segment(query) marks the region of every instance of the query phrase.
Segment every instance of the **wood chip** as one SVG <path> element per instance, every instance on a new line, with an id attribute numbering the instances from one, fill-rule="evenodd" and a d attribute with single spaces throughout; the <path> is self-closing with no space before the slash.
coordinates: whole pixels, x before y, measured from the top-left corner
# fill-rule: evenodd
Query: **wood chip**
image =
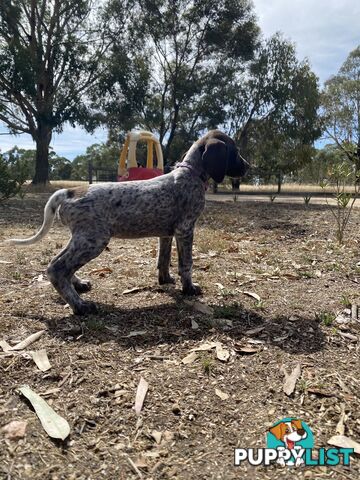
<path id="1" fill-rule="evenodd" d="M 4 434 L 5 438 L 9 440 L 17 440 L 22 438 L 25 436 L 27 425 L 27 421 L 21 421 L 15 420 L 2 427 L 1 430 Z"/>
<path id="2" fill-rule="evenodd" d="M 186 365 L 193 363 L 198 357 L 198 354 L 194 351 L 193 351 L 190 353 L 185 357 L 181 360 L 182 363 Z"/>
<path id="3" fill-rule="evenodd" d="M 346 419 L 345 408 L 345 404 L 343 403 L 342 402 L 340 406 L 341 410 L 340 417 L 336 427 L 336 433 L 342 436 L 344 436 L 345 432 L 345 424 L 347 417 Z"/>
<path id="4" fill-rule="evenodd" d="M 284 393 L 289 396 L 294 392 L 297 380 L 300 378 L 301 372 L 301 367 L 300 363 L 298 363 L 289 376 L 284 367 L 282 369 L 283 374 L 284 372 L 285 378 L 283 388 Z"/>
<path id="5" fill-rule="evenodd" d="M 157 430 L 152 430 L 151 433 L 151 435 L 154 439 L 157 444 L 160 444 L 161 442 L 162 436 L 162 432 L 156 431 Z"/>
<path id="6" fill-rule="evenodd" d="M 217 343 L 216 348 L 216 355 L 219 360 L 223 362 L 227 362 L 229 360 L 230 356 L 230 352 L 224 348 L 223 347 L 221 343 Z"/>
<path id="7" fill-rule="evenodd" d="M 199 346 L 192 349 L 191 348 L 191 352 L 202 351 L 208 351 L 216 347 L 218 343 L 219 342 L 205 342 Z"/>
<path id="8" fill-rule="evenodd" d="M 136 415 L 140 415 L 143 405 L 148 389 L 148 382 L 142 377 L 141 377 L 137 390 L 136 394 L 135 403 L 135 411 Z"/>
<path id="9" fill-rule="evenodd" d="M 31 335 L 24 340 L 12 347 L 10 347 L 11 352 L 12 351 L 16 351 L 25 349 L 30 345 L 36 341 L 44 334 L 45 330 L 41 330 Z"/>
<path id="10" fill-rule="evenodd" d="M 236 353 L 243 354 L 253 354 L 258 353 L 260 349 L 256 347 L 249 345 L 244 345 L 246 346 L 242 346 L 235 349 Z"/>
<path id="11" fill-rule="evenodd" d="M 141 291 L 144 290 L 144 287 L 135 287 L 133 288 L 124 290 L 122 293 L 124 295 L 136 293 Z"/>
<path id="12" fill-rule="evenodd" d="M 352 304 L 351 307 L 351 319 L 353 320 L 357 320 L 358 318 L 358 306 L 356 304 Z"/>
<path id="13" fill-rule="evenodd" d="M 108 273 L 112 273 L 113 271 L 112 269 L 108 267 L 105 267 L 103 268 L 91 270 L 88 274 L 89 275 L 101 274 Z"/>
<path id="14" fill-rule="evenodd" d="M 5 353 L 6 353 L 10 352 L 12 347 L 4 340 L 0 340 L 0 346 Z"/>
<path id="15" fill-rule="evenodd" d="M 355 453 L 359 455 L 360 455 L 360 443 L 357 442 L 343 435 L 336 435 L 332 437 L 326 442 L 330 445 L 332 445 L 341 448 L 353 448 Z"/>
<path id="16" fill-rule="evenodd" d="M 193 318 L 191 321 L 191 326 L 193 330 L 195 330 L 199 329 L 199 325 Z"/>
<path id="17" fill-rule="evenodd" d="M 265 326 L 260 326 L 249 330 L 246 330 L 244 333 L 247 335 L 255 335 L 261 332 L 265 329 Z"/>
<path id="18" fill-rule="evenodd" d="M 215 389 L 215 394 L 222 400 L 226 400 L 230 397 L 229 396 L 228 394 L 224 392 L 219 389 Z"/>
<path id="19" fill-rule="evenodd" d="M 59 415 L 49 406 L 45 400 L 27 386 L 25 385 L 19 388 L 19 390 L 31 403 L 44 429 L 50 437 L 63 440 L 70 434 L 70 427 L 67 421 Z"/>
<path id="20" fill-rule="evenodd" d="M 50 369 L 51 367 L 45 348 L 41 350 L 35 351 L 30 352 L 32 358 L 39 369 L 44 372 Z"/>
<path id="21" fill-rule="evenodd" d="M 338 332 L 340 336 L 353 342 L 358 342 L 358 340 L 359 340 L 357 336 L 350 333 L 344 332 L 338 331 L 340 332 Z"/>

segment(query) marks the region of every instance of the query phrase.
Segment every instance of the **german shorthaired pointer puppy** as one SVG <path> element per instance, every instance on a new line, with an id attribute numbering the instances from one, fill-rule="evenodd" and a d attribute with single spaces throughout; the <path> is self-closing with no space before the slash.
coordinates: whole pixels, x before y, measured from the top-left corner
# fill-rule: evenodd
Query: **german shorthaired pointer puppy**
<path id="1" fill-rule="evenodd" d="M 51 227 L 57 210 L 62 222 L 70 228 L 72 236 L 68 244 L 50 263 L 47 270 L 48 277 L 55 288 L 76 314 L 86 314 L 96 311 L 96 305 L 92 302 L 82 300 L 78 294 L 90 290 L 90 282 L 82 280 L 75 275 L 76 271 L 100 254 L 108 244 L 111 237 L 125 238 L 160 237 L 158 260 L 158 278 L 160 284 L 175 283 L 169 272 L 172 239 L 175 235 L 178 254 L 178 269 L 181 280 L 183 293 L 189 295 L 197 295 L 201 293 L 201 288 L 192 282 L 192 248 L 195 222 L 204 208 L 206 183 L 210 176 L 217 183 L 222 182 L 226 174 L 233 177 L 244 176 L 248 165 L 245 160 L 240 156 L 232 139 L 218 130 L 213 130 L 194 143 L 183 159 L 172 172 L 150 180 L 101 184 L 59 190 L 52 195 L 45 206 L 43 225 L 36 235 L 27 239 L 12 239 L 7 242 L 18 245 L 31 245 L 45 236 Z"/>

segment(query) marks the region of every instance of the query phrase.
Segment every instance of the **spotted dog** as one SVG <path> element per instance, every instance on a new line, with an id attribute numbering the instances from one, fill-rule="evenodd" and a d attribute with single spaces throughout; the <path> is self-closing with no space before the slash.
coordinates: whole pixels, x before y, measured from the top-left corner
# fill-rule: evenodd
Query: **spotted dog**
<path id="1" fill-rule="evenodd" d="M 77 270 L 99 255 L 109 243 L 111 237 L 126 238 L 159 237 L 158 276 L 160 284 L 175 282 L 169 273 L 172 239 L 175 235 L 178 254 L 178 270 L 181 280 L 183 293 L 187 295 L 197 295 L 201 293 L 200 287 L 192 282 L 192 248 L 195 222 L 204 208 L 206 183 L 210 177 L 217 183 L 222 182 L 225 176 L 238 177 L 244 175 L 248 166 L 237 150 L 234 142 L 230 137 L 218 130 L 212 130 L 193 144 L 183 159 L 172 172 L 150 180 L 100 184 L 59 190 L 52 195 L 45 206 L 43 226 L 35 235 L 26 239 L 12 239 L 7 241 L 16 245 L 30 245 L 41 239 L 50 231 L 57 209 L 62 222 L 70 228 L 72 236 L 68 244 L 49 264 L 47 274 L 52 284 L 61 296 L 70 306 L 75 314 L 85 314 L 97 311 L 94 302 L 82 300 L 78 294 L 90 290 L 91 286 L 89 281 L 85 281 L 76 276 Z"/>

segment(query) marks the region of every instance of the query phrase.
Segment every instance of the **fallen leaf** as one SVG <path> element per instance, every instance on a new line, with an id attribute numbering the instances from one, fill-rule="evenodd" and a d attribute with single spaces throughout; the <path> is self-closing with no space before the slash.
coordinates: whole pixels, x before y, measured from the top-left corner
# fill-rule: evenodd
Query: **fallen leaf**
<path id="1" fill-rule="evenodd" d="M 44 372 L 50 369 L 51 367 L 45 348 L 41 350 L 35 351 L 30 352 L 32 358 L 39 369 Z"/>
<path id="2" fill-rule="evenodd" d="M 27 425 L 27 421 L 19 421 L 16 420 L 12 421 L 0 429 L 4 432 L 5 439 L 6 438 L 10 440 L 17 440 L 22 438 L 25 436 Z"/>
<path id="3" fill-rule="evenodd" d="M 230 397 L 229 396 L 227 393 L 223 392 L 219 389 L 215 389 L 215 394 L 222 400 L 226 400 Z"/>
<path id="4" fill-rule="evenodd" d="M 31 335 L 24 340 L 12 347 L 10 347 L 10 350 L 13 351 L 22 350 L 26 348 L 31 344 L 38 340 L 43 334 L 45 331 L 46 330 L 41 330 Z"/>
<path id="5" fill-rule="evenodd" d="M 224 349 L 222 345 L 219 343 L 217 343 L 216 348 L 216 354 L 218 359 L 223 362 L 227 362 L 228 361 L 230 357 L 230 353 L 228 350 Z"/>
<path id="6" fill-rule="evenodd" d="M 340 417 L 336 427 L 336 433 L 342 436 L 344 435 L 345 431 L 346 414 L 345 413 L 345 405 L 343 402 L 340 406 L 341 410 Z"/>
<path id="7" fill-rule="evenodd" d="M 359 455 L 360 455 L 360 443 L 357 442 L 343 435 L 335 435 L 328 440 L 327 443 L 334 446 L 342 448 L 353 448 L 355 453 Z"/>
<path id="8" fill-rule="evenodd" d="M 215 287 L 216 286 L 221 290 L 223 290 L 225 288 L 224 285 L 223 285 L 220 283 L 215 283 Z"/>
<path id="9" fill-rule="evenodd" d="M 136 415 L 140 415 L 143 405 L 148 389 L 148 383 L 142 376 L 140 379 L 136 394 L 135 403 L 135 411 Z"/>
<path id="10" fill-rule="evenodd" d="M 213 342 L 209 343 L 205 342 L 199 346 L 192 349 L 191 348 L 191 352 L 202 351 L 208 351 L 216 347 L 218 343 L 217 342 Z"/>
<path id="11" fill-rule="evenodd" d="M 358 342 L 358 338 L 357 336 L 350 333 L 342 332 L 340 331 L 338 332 L 340 336 L 353 342 Z"/>
<path id="12" fill-rule="evenodd" d="M 161 442 L 162 436 L 162 432 L 161 432 L 154 430 L 152 432 L 151 430 L 151 435 L 154 439 L 157 444 L 160 444 Z"/>
<path id="13" fill-rule="evenodd" d="M 143 330 L 141 331 L 133 331 L 128 334 L 128 335 L 120 337 L 123 338 L 129 338 L 137 336 L 141 336 L 147 334 L 147 331 Z"/>
<path id="14" fill-rule="evenodd" d="M 108 267 L 105 267 L 103 268 L 91 270 L 88 274 L 89 275 L 101 274 L 108 273 L 112 273 L 113 271 L 112 269 Z"/>
<path id="15" fill-rule="evenodd" d="M 192 329 L 195 330 L 199 329 L 199 325 L 196 321 L 192 319 L 191 322 Z"/>
<path id="16" fill-rule="evenodd" d="M 195 310 L 201 313 L 208 315 L 213 315 L 214 311 L 212 307 L 210 307 L 210 306 L 198 301 L 192 301 L 186 300 L 183 302 L 190 306 Z"/>
<path id="17" fill-rule="evenodd" d="M 124 295 L 135 293 L 136 293 L 140 291 L 144 290 L 144 287 L 135 287 L 133 288 L 124 290 L 122 293 Z"/>
<path id="18" fill-rule="evenodd" d="M 332 391 L 327 390 L 315 387 L 310 387 L 306 389 L 308 393 L 326 397 L 329 397 L 336 396 L 336 393 Z"/>
<path id="19" fill-rule="evenodd" d="M 237 348 L 236 347 L 236 352 L 240 354 L 253 354 L 258 353 L 260 349 L 252 346 L 250 345 L 244 345 L 246 346 L 241 346 Z"/>
<path id="20" fill-rule="evenodd" d="M 194 351 L 190 353 L 180 361 L 185 365 L 193 363 L 198 357 L 197 353 Z"/>
<path id="21" fill-rule="evenodd" d="M 44 429 L 50 437 L 63 440 L 68 437 L 70 431 L 70 427 L 67 421 L 56 413 L 47 403 L 47 402 L 36 393 L 28 386 L 24 385 L 18 389 L 31 403 Z"/>
<path id="22" fill-rule="evenodd" d="M 259 333 L 265 329 L 265 326 L 260 326 L 249 330 L 246 330 L 244 333 L 247 335 L 255 335 Z"/>
<path id="23" fill-rule="evenodd" d="M 284 367 L 282 370 L 285 376 L 285 380 L 283 386 L 283 390 L 285 394 L 289 396 L 294 392 L 297 380 L 300 378 L 301 372 L 301 368 L 300 363 L 298 363 L 289 376 Z"/>
<path id="24" fill-rule="evenodd" d="M 253 298 L 259 302 L 261 301 L 261 299 L 259 295 L 253 292 L 249 291 L 243 291 L 243 295 L 244 294 Z"/>
<path id="25" fill-rule="evenodd" d="M 11 346 L 4 340 L 0 340 L 0 346 L 5 353 L 6 353 L 10 351 L 11 351 Z"/>
<path id="26" fill-rule="evenodd" d="M 146 462 L 146 457 L 143 455 L 139 455 L 134 462 L 134 465 L 138 468 L 147 469 L 148 467 L 147 460 Z"/>

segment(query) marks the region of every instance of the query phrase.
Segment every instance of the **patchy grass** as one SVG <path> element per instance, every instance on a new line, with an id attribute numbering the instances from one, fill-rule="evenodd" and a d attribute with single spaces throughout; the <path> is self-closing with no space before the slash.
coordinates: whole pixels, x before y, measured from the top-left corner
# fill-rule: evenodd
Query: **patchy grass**
<path id="1" fill-rule="evenodd" d="M 359 241 L 360 209 L 354 210 L 345 247 L 339 248 L 332 234 L 332 219 L 326 206 L 297 204 L 244 202 L 240 195 L 236 202 L 208 202 L 196 230 L 194 250 L 194 280 L 202 285 L 203 295 L 199 300 L 213 308 L 215 316 L 200 313 L 184 302 L 178 279 L 176 286 L 158 286 L 156 280 L 157 239 L 113 240 L 106 251 L 82 269 L 79 275 L 92 280 L 93 290 L 83 296 L 98 302 L 100 314 L 81 318 L 73 315 L 46 280 L 46 264 L 67 242 L 69 231 L 57 223 L 43 242 L 22 249 L 4 244 L 0 245 L 0 339 L 12 344 L 41 329 L 46 329 L 45 333 L 30 349 L 46 349 L 52 368 L 47 373 L 39 371 L 29 356 L 0 353 L 0 427 L 15 419 L 28 421 L 26 438 L 12 443 L 0 436 L 0 478 L 19 480 L 56 479 L 96 480 L 104 478 L 131 480 L 139 478 L 156 479 L 266 479 L 345 478 L 356 480 L 360 477 L 359 459 L 352 459 L 352 468 L 336 467 L 284 470 L 275 466 L 269 468 L 233 467 L 233 448 L 238 447 L 265 447 L 264 432 L 276 421 L 288 416 L 296 416 L 306 421 L 314 433 L 317 447 L 327 447 L 327 440 L 335 434 L 343 403 L 347 416 L 344 433 L 356 441 L 360 440 L 359 320 L 337 323 L 336 316 L 359 302 L 360 266 Z M 0 239 L 29 236 L 41 225 L 44 204 L 50 193 L 31 193 L 24 199 L 13 199 L 0 206 Z M 17 386 L 27 384 L 46 399 L 71 425 L 71 437 L 64 443 L 52 442 L 42 428 L 35 414 L 16 392 Z M 282 391 L 283 380 L 282 365 L 290 372 L 297 363 L 301 363 L 302 372 L 293 395 L 288 398 Z M 199 353 L 190 364 L 182 364 L 182 359 L 203 343 L 219 342 L 230 355 L 226 362 L 219 360 L 214 348 Z M 140 418 L 134 412 L 135 395 L 141 376 L 150 384 Z M 102 276 L 93 272 L 106 267 L 112 270 Z M 171 269 L 176 273 L 176 253 L 174 248 Z M 153 431 L 162 432 L 160 443 L 155 442 Z M 245 291 L 259 294 L 260 301 L 246 295 Z M 226 393 L 224 401 L 215 394 L 216 389 Z M 128 295 L 121 292 L 134 287 L 139 289 Z"/>

